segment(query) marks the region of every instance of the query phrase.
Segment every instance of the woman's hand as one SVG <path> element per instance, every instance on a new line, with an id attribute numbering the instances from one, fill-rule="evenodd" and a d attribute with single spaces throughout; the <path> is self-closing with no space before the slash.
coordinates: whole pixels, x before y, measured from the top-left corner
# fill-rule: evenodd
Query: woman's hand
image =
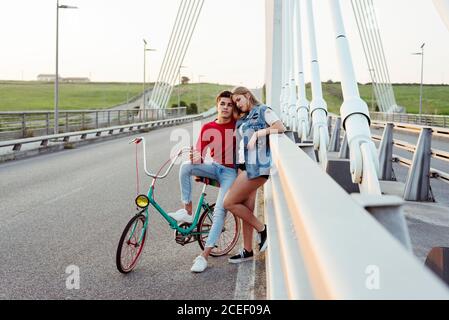
<path id="1" fill-rule="evenodd" d="M 250 140 L 249 141 L 247 146 L 248 150 L 253 150 L 255 148 L 258 138 L 258 132 L 255 132 L 252 136 Z"/>

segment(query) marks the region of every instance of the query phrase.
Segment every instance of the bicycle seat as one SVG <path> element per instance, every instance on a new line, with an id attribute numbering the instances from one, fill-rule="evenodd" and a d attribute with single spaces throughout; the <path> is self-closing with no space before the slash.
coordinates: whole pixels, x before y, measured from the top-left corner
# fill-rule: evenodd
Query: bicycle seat
<path id="1" fill-rule="evenodd" d="M 196 182 L 203 183 L 209 186 L 211 186 L 215 187 L 220 188 L 220 185 L 218 181 L 216 180 L 204 177 L 200 177 L 196 176 L 195 179 Z"/>

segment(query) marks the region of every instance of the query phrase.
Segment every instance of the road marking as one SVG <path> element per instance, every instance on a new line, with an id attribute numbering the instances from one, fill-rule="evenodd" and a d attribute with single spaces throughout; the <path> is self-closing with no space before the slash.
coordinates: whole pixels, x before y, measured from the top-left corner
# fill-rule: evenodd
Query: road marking
<path id="1" fill-rule="evenodd" d="M 254 300 L 255 282 L 255 257 L 249 262 L 243 262 L 239 264 L 235 290 L 234 295 L 234 300 Z"/>
<path id="2" fill-rule="evenodd" d="M 79 188 L 75 189 L 67 193 L 50 200 L 45 202 L 44 204 L 51 204 L 60 200 L 64 198 L 79 192 L 84 188 Z"/>

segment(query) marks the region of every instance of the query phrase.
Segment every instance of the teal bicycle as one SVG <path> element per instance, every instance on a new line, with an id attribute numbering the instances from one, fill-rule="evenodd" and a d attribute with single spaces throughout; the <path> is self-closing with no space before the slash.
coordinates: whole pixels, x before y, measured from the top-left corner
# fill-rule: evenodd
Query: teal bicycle
<path id="1" fill-rule="evenodd" d="M 138 177 L 137 150 L 138 144 L 142 143 L 143 147 L 144 169 L 146 174 L 153 179 L 147 195 L 138 195 L 135 200 L 135 204 L 137 205 L 138 213 L 130 219 L 122 233 L 117 249 L 116 256 L 116 265 L 118 270 L 122 273 L 126 274 L 131 272 L 136 266 L 143 250 L 149 226 L 149 213 L 151 207 L 167 221 L 168 225 L 174 232 L 174 237 L 177 244 L 184 246 L 197 241 L 202 251 L 204 249 L 207 238 L 212 225 L 213 218 L 214 204 L 210 204 L 206 202 L 206 190 L 208 186 L 219 187 L 218 181 L 198 176 L 195 180 L 204 184 L 198 203 L 192 224 L 183 223 L 178 225 L 178 222 L 168 215 L 164 209 L 158 204 L 154 198 L 155 185 L 158 180 L 166 178 L 172 169 L 177 159 L 185 153 L 190 152 L 190 148 L 181 149 L 173 159 L 168 161 L 162 166 L 157 174 L 153 174 L 148 171 L 146 165 L 146 160 L 145 139 L 141 137 L 130 142 L 136 144 L 136 165 Z M 240 227 L 239 220 L 233 214 L 228 213 L 225 219 L 225 223 L 219 240 L 215 247 L 211 252 L 211 256 L 216 257 L 223 256 L 229 253 L 237 244 L 240 232 Z M 169 167 L 163 175 L 159 174 L 170 161 Z"/>

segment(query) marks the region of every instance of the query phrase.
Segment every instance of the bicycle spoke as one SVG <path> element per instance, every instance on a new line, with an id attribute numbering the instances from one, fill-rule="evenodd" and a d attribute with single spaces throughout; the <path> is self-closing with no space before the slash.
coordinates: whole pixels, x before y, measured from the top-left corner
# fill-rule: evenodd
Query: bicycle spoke
<path id="1" fill-rule="evenodd" d="M 117 253 L 117 266 L 120 272 L 127 273 L 131 271 L 135 266 L 140 255 L 142 251 L 145 240 L 145 234 L 144 229 L 145 219 L 143 215 L 135 217 L 133 222 L 130 222 L 127 226 L 125 231 L 123 231 L 127 233 L 123 235 L 121 241 L 121 247 Z"/>

